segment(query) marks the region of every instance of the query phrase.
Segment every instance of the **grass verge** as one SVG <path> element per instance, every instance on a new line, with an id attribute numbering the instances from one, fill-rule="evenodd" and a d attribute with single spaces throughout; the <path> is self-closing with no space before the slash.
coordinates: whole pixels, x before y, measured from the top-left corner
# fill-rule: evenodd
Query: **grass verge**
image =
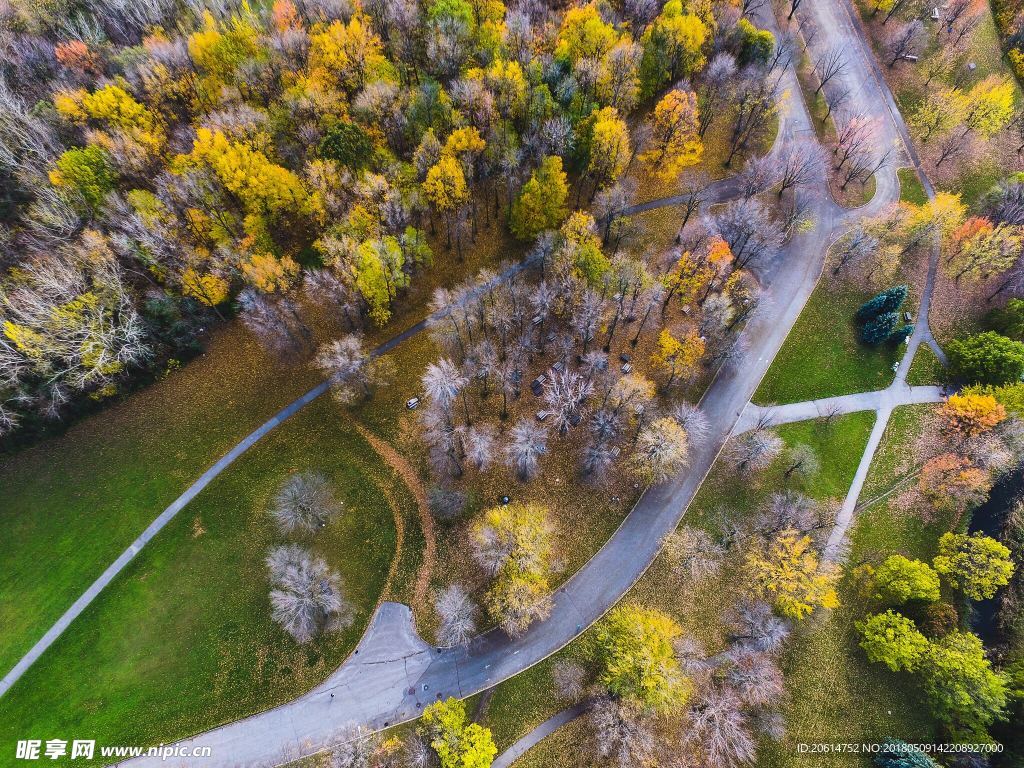
<path id="1" fill-rule="evenodd" d="M 928 202 L 928 196 L 914 168 L 900 168 L 897 172 L 900 185 L 900 200 L 909 203 L 916 205 L 922 205 Z"/>
<path id="2" fill-rule="evenodd" d="M 385 587 L 396 544 L 395 513 L 406 532 L 418 526 L 414 503 L 405 486 L 346 422 L 346 417 L 330 399 L 323 397 L 269 435 L 216 480 L 155 538 L 5 696 L 0 738 L 5 750 L 17 739 L 63 737 L 88 723 L 88 736 L 103 744 L 146 744 L 168 742 L 287 701 L 320 682 L 339 665 L 358 640 Z M 272 496 L 288 474 L 309 468 L 327 474 L 344 506 L 344 513 L 307 543 L 341 573 L 346 594 L 354 609 L 354 620 L 346 630 L 322 636 L 304 647 L 297 644 L 271 621 L 264 557 L 271 546 L 284 541 L 266 511 Z"/>
<path id="3" fill-rule="evenodd" d="M 857 309 L 873 293 L 836 283 L 826 275 L 819 282 L 752 399 L 758 404 L 781 404 L 879 389 L 888 386 L 893 379 L 892 365 L 900 359 L 903 348 L 886 344 L 874 347 L 861 343 L 854 316 Z"/>
<path id="4" fill-rule="evenodd" d="M 928 344 L 922 343 L 918 347 L 907 375 L 907 383 L 912 386 L 929 385 L 940 385 L 945 382 L 946 376 L 944 367 Z"/>

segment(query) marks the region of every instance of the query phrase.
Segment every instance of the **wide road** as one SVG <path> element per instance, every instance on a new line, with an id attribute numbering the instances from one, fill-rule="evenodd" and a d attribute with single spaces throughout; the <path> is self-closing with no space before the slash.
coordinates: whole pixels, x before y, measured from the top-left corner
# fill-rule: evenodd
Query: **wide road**
<path id="1" fill-rule="evenodd" d="M 408 610 L 395 604 L 384 604 L 356 653 L 321 686 L 295 701 L 181 742 L 178 746 L 184 750 L 200 746 L 212 748 L 211 758 L 139 758 L 130 765 L 271 766 L 318 751 L 348 738 L 353 724 L 378 729 L 417 717 L 423 707 L 441 697 L 466 697 L 509 678 L 558 651 L 598 619 L 630 589 L 657 556 L 663 537 L 675 528 L 817 283 L 829 245 L 853 218 L 832 201 L 821 168 L 815 181 L 797 193 L 804 196 L 815 228 L 796 235 L 771 263 L 757 267 L 766 292 L 741 335 L 747 352 L 724 363 L 700 402 L 713 427 L 708 439 L 694 447 L 690 469 L 673 480 L 648 490 L 601 550 L 556 592 L 550 618 L 533 625 L 525 635 L 515 640 L 498 630 L 486 632 L 466 647 L 439 649 L 428 647 L 413 631 Z M 861 38 L 851 35 L 842 42 L 856 62 L 843 74 L 856 98 L 857 109 L 879 121 L 884 135 L 899 145 L 900 134 L 869 66 Z M 814 132 L 792 68 L 783 77 L 781 87 L 787 95 L 780 118 L 781 141 L 813 140 Z M 876 197 L 862 213 L 878 210 L 899 197 L 894 163 L 878 174 Z M 841 0 L 816 0 L 812 8 L 841 6 Z M 761 18 L 761 26 L 775 27 L 775 19 Z"/>

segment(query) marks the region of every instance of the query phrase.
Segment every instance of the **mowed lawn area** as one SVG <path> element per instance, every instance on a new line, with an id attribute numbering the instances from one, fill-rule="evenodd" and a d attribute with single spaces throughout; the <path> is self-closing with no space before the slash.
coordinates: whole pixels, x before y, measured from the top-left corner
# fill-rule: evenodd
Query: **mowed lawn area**
<path id="1" fill-rule="evenodd" d="M 396 546 L 395 512 L 407 533 L 417 522 L 414 500 L 400 481 L 351 426 L 345 413 L 329 398 L 321 398 L 266 437 L 216 480 L 155 538 L 4 697 L 0 741 L 5 751 L 23 738 L 95 738 L 101 744 L 151 744 L 183 737 L 278 704 L 306 691 L 336 668 L 356 643 L 383 591 Z M 291 473 L 305 470 L 323 471 L 343 503 L 343 513 L 316 536 L 296 539 L 324 557 L 342 575 L 345 593 L 356 611 L 348 630 L 325 635 L 302 647 L 272 623 L 264 558 L 271 546 L 285 541 L 267 512 L 274 493 Z"/>
<path id="2" fill-rule="evenodd" d="M 886 388 L 895 377 L 891 366 L 899 361 L 905 349 L 903 345 L 884 344 L 874 347 L 862 344 L 854 317 L 857 308 L 874 294 L 832 280 L 827 264 L 826 270 L 752 399 L 759 405 L 782 404 Z M 904 306 L 913 308 L 916 304 L 912 296 Z"/>
<path id="3" fill-rule="evenodd" d="M 73 426 L 67 433 L 12 456 L 0 457 L 0 520 L 5 544 L 0 550 L 0 664 L 5 674 L 75 600 L 169 503 L 242 437 L 319 379 L 306 365 L 286 369 L 274 365 L 241 327 L 234 324 L 214 338 L 209 352 L 176 373 L 128 399 Z"/>
<path id="4" fill-rule="evenodd" d="M 859 637 L 853 622 L 863 617 L 866 607 L 848 575 L 840 585 L 840 607 L 789 645 L 784 665 L 789 701 L 787 709 L 787 738 L 782 744 L 764 743 L 758 765 L 768 768 L 868 765 L 863 756 L 851 754 L 798 754 L 797 744 L 817 742 L 876 742 L 890 736 L 914 743 L 932 741 L 938 732 L 923 695 L 911 675 L 893 673 L 882 665 L 869 663 L 858 645 Z M 892 503 L 898 493 L 858 512 L 850 534 L 850 565 L 899 552 L 908 557 L 929 560 L 934 554 L 938 537 L 947 529 L 947 519 L 928 522 Z M 872 465 L 860 502 L 882 495 L 913 469 L 907 457 L 931 405 L 900 407 L 893 412 Z"/>
<path id="5" fill-rule="evenodd" d="M 66 433 L 14 454 L 0 454 L 0 522 L 5 544 L 0 550 L 0 668 L 6 673 L 79 596 L 167 505 L 233 446 L 287 404 L 323 379 L 306 357 L 282 362 L 268 355 L 240 322 L 232 321 L 219 328 L 207 342 L 207 352 L 165 378 L 73 425 Z M 500 226 L 482 225 L 478 237 L 461 260 L 433 239 L 435 257 L 430 267 L 417 274 L 408 292 L 402 295 L 387 326 L 367 328 L 366 345 L 370 347 L 402 332 L 424 316 L 434 287 L 450 286 L 502 260 L 519 260 L 525 247 L 511 240 Z M 317 343 L 341 335 L 335 319 L 325 310 L 311 312 L 308 317 Z"/>

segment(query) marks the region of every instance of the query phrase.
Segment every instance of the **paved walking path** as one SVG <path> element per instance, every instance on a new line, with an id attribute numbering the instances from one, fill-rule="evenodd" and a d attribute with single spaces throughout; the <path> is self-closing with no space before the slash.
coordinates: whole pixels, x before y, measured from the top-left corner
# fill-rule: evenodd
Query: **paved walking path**
<path id="1" fill-rule="evenodd" d="M 944 398 L 943 388 L 936 386 L 922 386 L 912 387 L 903 382 L 897 381 L 886 389 L 787 404 L 779 406 L 759 406 L 749 402 L 732 433 L 737 435 L 759 427 L 772 427 L 777 425 L 871 410 L 875 411 L 890 410 L 901 405 L 942 402 Z"/>
<path id="2" fill-rule="evenodd" d="M 827 248 L 851 219 L 831 200 L 820 168 L 813 188 L 799 192 L 816 224 L 812 230 L 796 234 L 772 263 L 757 267 L 765 289 L 763 299 L 742 333 L 751 352 L 725 361 L 700 403 L 713 426 L 706 444 L 695 447 L 690 471 L 647 491 L 602 549 L 555 594 L 552 615 L 515 640 L 496 629 L 474 639 L 469 646 L 446 649 L 429 648 L 415 633 L 407 607 L 385 602 L 374 615 L 370 628 L 352 657 L 318 688 L 287 704 L 180 742 L 181 747 L 210 746 L 214 754 L 200 763 L 204 766 L 271 766 L 322 750 L 342 740 L 353 722 L 377 729 L 417 717 L 423 706 L 448 695 L 464 697 L 491 686 L 531 666 L 567 644 L 611 607 L 639 578 L 657 555 L 663 535 L 674 529 L 817 283 Z M 260 437 L 326 389 L 322 384 L 263 426 L 210 470 L 212 474 L 189 496 L 166 511 L 171 517 L 220 471 Z M 792 141 L 798 135 L 813 136 L 813 127 L 801 98 L 789 98 L 781 109 L 779 141 Z M 898 183 L 893 169 L 879 171 L 872 209 L 893 202 Z M 877 116 L 884 100 L 860 97 L 867 91 L 863 67 L 852 67 L 856 101 L 863 101 L 866 114 Z M 132 765 L 189 765 L 188 759 L 139 758 Z M 801 93 L 791 68 L 784 75 L 782 88 L 792 94 Z M 845 48 L 862 50 L 864 42 L 834 32 Z M 92 600 L 93 594 L 67 620 L 55 636 Z M 842 0 L 819 0 L 811 6 L 835 6 Z M 773 18 L 763 18 L 762 25 L 778 31 Z M 420 324 L 393 342 L 397 343 L 423 328 Z M 139 550 L 128 549 L 126 563 Z M 98 581 L 97 592 L 110 581 Z"/>
<path id="3" fill-rule="evenodd" d="M 639 579 L 657 555 L 664 535 L 674 529 L 817 283 L 828 245 L 842 233 L 844 211 L 829 196 L 822 166 L 813 184 L 797 192 L 816 226 L 794 236 L 771 262 L 755 267 L 766 290 L 743 330 L 744 349 L 751 350 L 724 361 L 700 403 L 712 425 L 708 440 L 694 448 L 689 471 L 646 491 L 604 546 L 552 596 L 553 609 L 548 619 L 536 623 L 521 637 L 513 639 L 496 629 L 475 638 L 469 645 L 439 650 L 423 646 L 420 650 L 367 662 L 368 654 L 354 655 L 319 688 L 287 704 L 180 742 L 180 747 L 210 746 L 214 756 L 201 762 L 203 766 L 269 766 L 331 747 L 346 737 L 353 722 L 376 730 L 417 717 L 424 706 L 448 695 L 463 698 L 490 687 L 530 667 L 566 645 L 600 617 Z M 781 106 L 779 141 L 790 141 L 815 134 L 802 99 L 789 97 Z M 415 638 L 414 630 L 378 613 L 371 629 L 376 638 L 391 630 Z M 784 75 L 779 91 L 797 95 L 799 88 L 791 67 Z M 158 765 L 155 759 L 140 758 L 131 765 Z M 188 765 L 188 760 L 171 760 L 160 765 Z M 895 187 L 881 183 L 882 193 Z M 775 29 L 774 19 L 765 19 L 766 24 Z M 331 691 L 344 692 L 329 700 Z"/>
<path id="4" fill-rule="evenodd" d="M 554 732 L 583 715 L 593 706 L 593 700 L 585 700 L 563 710 L 557 713 L 543 722 L 519 739 L 493 761 L 491 768 L 508 768 L 528 751 Z"/>
<path id="5" fill-rule="evenodd" d="M 211 482 L 257 442 L 286 420 L 331 389 L 326 380 L 292 402 L 247 436 L 207 470 L 160 514 L 102 574 L 84 592 L 0 681 L 0 698 L 5 693 L 127 565 L 147 543 Z M 444 313 L 440 310 L 383 343 L 371 351 L 371 355 L 378 356 L 388 353 L 405 341 L 423 331 L 433 319 Z M 505 280 L 529 267 L 528 260 L 507 267 L 496 279 Z"/>

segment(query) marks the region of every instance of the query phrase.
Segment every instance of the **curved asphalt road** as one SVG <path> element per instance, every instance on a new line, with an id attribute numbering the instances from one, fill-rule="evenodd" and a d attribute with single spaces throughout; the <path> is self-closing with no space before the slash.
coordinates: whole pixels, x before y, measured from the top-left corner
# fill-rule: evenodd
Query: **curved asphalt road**
<path id="1" fill-rule="evenodd" d="M 610 608 L 638 580 L 657 554 L 663 536 L 674 529 L 815 286 L 827 248 L 851 218 L 831 200 L 821 171 L 812 188 L 803 191 L 816 227 L 794 237 L 771 264 L 758 265 L 759 276 L 766 287 L 761 303 L 742 333 L 749 352 L 723 364 L 700 404 L 714 426 L 707 441 L 694 449 L 689 473 L 647 491 L 602 549 L 554 595 L 555 606 L 550 618 L 531 627 L 523 637 L 513 640 L 496 629 L 477 638 L 467 647 L 431 649 L 415 634 L 407 607 L 389 603 L 382 605 L 354 655 L 317 689 L 287 704 L 178 743 L 180 750 L 209 745 L 213 753 L 210 758 L 142 758 L 128 762 L 133 765 L 270 766 L 321 750 L 344 738 L 352 722 L 378 729 L 417 717 L 424 704 L 449 695 L 464 697 L 507 679 L 563 647 Z M 290 406 L 248 438 L 191 487 L 180 505 L 172 505 L 135 545 L 94 586 L 97 593 L 154 533 L 231 461 L 293 411 Z M 838 27 L 833 31 L 849 49 L 859 50 L 863 66 L 852 66 L 845 76 L 854 81 L 856 98 L 873 115 L 891 126 L 884 97 L 867 64 L 869 57 L 857 35 L 846 36 Z M 779 139 L 789 142 L 799 135 L 813 136 L 813 129 L 801 98 L 787 99 L 780 121 Z M 878 175 L 875 199 L 857 214 L 862 216 L 895 200 L 899 193 L 895 172 L 884 168 Z M 86 594 L 66 613 L 64 627 L 93 599 Z M 295 411 L 327 390 L 323 384 L 292 405 Z M 790 69 L 782 85 L 791 94 L 801 93 Z M 818 0 L 811 9 L 838 6 L 842 0 Z M 46 642 L 29 654 L 34 659 L 53 641 Z M 422 328 L 421 324 L 392 341 L 396 343 Z M 763 23 L 774 28 L 774 19 L 764 19 Z"/>
<path id="2" fill-rule="evenodd" d="M 554 607 L 548 620 L 535 623 L 524 636 L 514 640 L 496 629 L 475 638 L 468 647 L 432 649 L 415 635 L 407 608 L 390 603 L 382 606 L 359 650 L 320 687 L 292 702 L 181 742 L 180 747 L 211 746 L 214 756 L 204 760 L 140 758 L 130 765 L 270 766 L 322 750 L 344 739 L 353 722 L 378 730 L 416 717 L 428 703 L 447 696 L 466 697 L 511 677 L 559 650 L 605 613 L 632 586 L 656 557 L 664 536 L 674 529 L 817 283 L 828 245 L 841 233 L 847 217 L 828 195 L 822 167 L 814 184 L 798 193 L 805 196 L 815 228 L 796 235 L 771 263 L 756 265 L 765 291 L 757 309 L 748 320 L 742 335 L 749 352 L 724 363 L 700 403 L 713 426 L 706 442 L 693 448 L 690 471 L 647 491 L 601 550 L 553 595 Z M 783 103 L 779 134 L 782 141 L 815 134 L 801 98 L 791 97 Z M 876 205 L 892 202 L 898 186 L 894 172 L 881 172 Z M 791 69 L 785 75 L 782 86 L 790 95 L 801 93 Z"/>

